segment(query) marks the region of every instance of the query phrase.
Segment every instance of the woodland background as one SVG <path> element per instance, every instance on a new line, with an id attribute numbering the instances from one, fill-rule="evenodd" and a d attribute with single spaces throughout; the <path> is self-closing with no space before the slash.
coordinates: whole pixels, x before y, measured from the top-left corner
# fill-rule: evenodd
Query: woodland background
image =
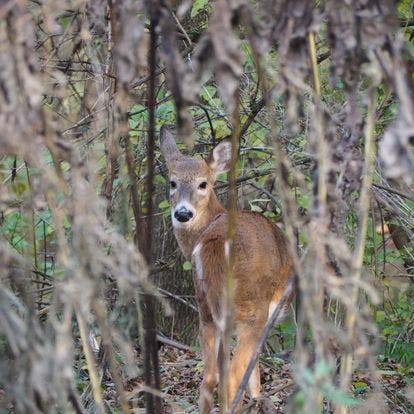
<path id="1" fill-rule="evenodd" d="M 205 157 L 216 143 L 229 135 L 238 139 L 237 198 L 238 207 L 258 211 L 278 223 L 288 236 L 299 283 L 298 299 L 289 316 L 271 332 L 261 358 L 264 390 L 279 412 L 343 412 L 408 413 L 414 411 L 414 248 L 413 138 L 414 134 L 414 5 L 411 1 L 347 0 L 306 1 L 272 0 L 121 1 L 101 0 L 7 0 L 0 2 L 0 401 L 1 412 L 41 413 L 146 412 L 197 412 L 197 392 L 203 365 L 197 339 L 197 309 L 193 294 L 190 264 L 181 257 L 171 230 L 166 169 L 158 149 L 158 128 L 165 123 L 174 127 L 182 148 Z M 215 188 L 226 203 L 228 182 L 224 176 Z M 250 403 L 248 412 L 267 412 L 265 405 Z"/>

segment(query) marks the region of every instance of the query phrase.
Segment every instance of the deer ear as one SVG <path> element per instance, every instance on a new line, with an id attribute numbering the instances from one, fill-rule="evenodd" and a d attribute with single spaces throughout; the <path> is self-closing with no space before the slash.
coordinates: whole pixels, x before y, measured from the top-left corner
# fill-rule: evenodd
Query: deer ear
<path id="1" fill-rule="evenodd" d="M 207 160 L 207 163 L 211 169 L 215 172 L 216 175 L 228 171 L 230 163 L 231 155 L 231 139 L 224 139 L 215 147 L 210 155 Z"/>
<path id="2" fill-rule="evenodd" d="M 166 161 L 168 166 L 174 159 L 176 159 L 182 155 L 176 144 L 175 140 L 173 136 L 167 127 L 163 125 L 160 130 L 160 149 L 162 154 Z"/>

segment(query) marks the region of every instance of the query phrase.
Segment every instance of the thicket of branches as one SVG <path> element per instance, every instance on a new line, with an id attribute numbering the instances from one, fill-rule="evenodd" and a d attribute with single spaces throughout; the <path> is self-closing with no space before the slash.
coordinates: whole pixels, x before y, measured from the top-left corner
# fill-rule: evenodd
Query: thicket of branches
<path id="1" fill-rule="evenodd" d="M 412 381 L 414 318 L 412 307 L 414 193 L 412 189 L 414 120 L 413 81 L 414 55 L 411 2 L 334 0 L 323 2 L 277 0 L 261 1 L 104 1 L 4 1 L 0 6 L 0 234 L 0 403 L 11 412 L 129 412 L 145 405 L 148 412 L 161 412 L 161 405 L 180 402 L 180 396 L 157 392 L 161 389 L 157 339 L 166 342 L 165 336 L 192 345 L 196 343 L 197 319 L 189 266 L 181 257 L 170 230 L 165 167 L 158 151 L 157 131 L 162 124 L 176 125 L 177 140 L 190 152 L 204 155 L 221 139 L 231 134 L 239 143 L 237 194 L 239 207 L 259 211 L 282 226 L 288 237 L 298 279 L 296 326 L 293 378 L 294 393 L 283 412 L 345 412 L 349 409 L 409 412 L 413 407 L 404 391 L 397 397 L 382 389 L 378 355 L 396 359 Z M 364 369 L 370 392 L 358 400 L 352 394 L 353 374 Z M 228 182 L 218 182 L 216 191 L 225 198 Z"/>

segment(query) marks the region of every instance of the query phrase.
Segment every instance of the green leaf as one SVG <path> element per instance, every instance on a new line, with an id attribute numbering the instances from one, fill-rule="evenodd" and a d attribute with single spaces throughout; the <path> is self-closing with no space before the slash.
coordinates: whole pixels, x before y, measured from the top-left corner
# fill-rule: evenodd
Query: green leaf
<path id="1" fill-rule="evenodd" d="M 23 182 L 18 182 L 13 185 L 13 187 L 14 191 L 17 196 L 22 196 L 29 188 L 27 183 Z"/>
<path id="2" fill-rule="evenodd" d="M 356 381 L 351 383 L 354 389 L 355 394 L 360 394 L 364 392 L 368 389 L 368 384 L 362 381 Z"/>
<path id="3" fill-rule="evenodd" d="M 251 207 L 251 211 L 258 212 L 262 212 L 262 208 L 261 207 L 254 204 L 251 204 L 250 209 Z"/>
<path id="4" fill-rule="evenodd" d="M 195 0 L 192 7 L 190 15 L 191 18 L 193 18 L 198 14 L 200 10 L 204 9 L 208 3 L 208 0 Z"/>
<path id="5" fill-rule="evenodd" d="M 303 392 L 304 391 L 298 391 L 294 396 L 294 406 L 296 410 L 296 412 L 301 412 L 304 406 L 305 402 L 305 396 Z"/>
<path id="6" fill-rule="evenodd" d="M 354 407 L 359 405 L 359 401 L 354 397 L 342 391 L 336 387 L 331 384 L 324 384 L 322 387 L 322 393 L 330 400 L 349 407 Z"/>
<path id="7" fill-rule="evenodd" d="M 157 185 L 161 185 L 159 186 L 165 185 L 166 181 L 166 179 L 160 174 L 156 174 L 154 178 L 154 183 Z"/>
<path id="8" fill-rule="evenodd" d="M 324 376 L 332 372 L 332 366 L 325 361 L 326 360 L 322 360 L 318 362 L 315 369 L 315 375 L 318 376 Z"/>
<path id="9" fill-rule="evenodd" d="M 173 114 L 175 109 L 174 110 L 174 106 L 172 102 L 165 102 L 157 106 L 157 116 L 161 119 L 165 121 L 165 120 L 169 120 L 171 118 L 171 114 Z"/>
<path id="10" fill-rule="evenodd" d="M 298 205 L 301 207 L 305 209 L 308 209 L 310 204 L 309 196 L 307 194 L 303 194 L 299 196 L 298 201 Z"/>
<path id="11" fill-rule="evenodd" d="M 210 86 L 208 85 L 204 87 L 201 92 L 200 92 L 203 99 L 207 101 L 208 101 L 216 96 L 217 90 L 218 89 L 213 86 Z M 218 122 L 218 120 L 214 120 L 213 122 L 214 124 Z"/>
<path id="12" fill-rule="evenodd" d="M 169 200 L 165 199 L 167 200 L 164 200 L 160 202 L 158 207 L 161 209 L 168 209 L 170 208 L 170 204 Z"/>
<path id="13" fill-rule="evenodd" d="M 192 265 L 191 262 L 187 261 L 185 261 L 182 266 L 185 271 L 188 271 L 192 269 Z"/>
<path id="14" fill-rule="evenodd" d="M 385 320 L 385 312 L 381 310 L 378 310 L 376 313 L 376 321 L 377 323 L 381 322 Z"/>
<path id="15" fill-rule="evenodd" d="M 270 400 L 271 399 L 273 403 L 280 403 L 283 401 L 280 398 L 275 395 L 271 395 L 273 396 L 270 396 Z"/>

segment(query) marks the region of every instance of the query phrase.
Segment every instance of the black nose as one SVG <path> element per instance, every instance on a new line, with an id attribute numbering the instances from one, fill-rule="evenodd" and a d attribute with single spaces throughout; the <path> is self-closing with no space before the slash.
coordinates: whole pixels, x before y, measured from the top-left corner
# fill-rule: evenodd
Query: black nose
<path id="1" fill-rule="evenodd" d="M 190 220 L 193 216 L 193 213 L 185 208 L 186 207 L 181 207 L 181 208 L 175 211 L 174 216 L 179 222 L 186 222 Z"/>

